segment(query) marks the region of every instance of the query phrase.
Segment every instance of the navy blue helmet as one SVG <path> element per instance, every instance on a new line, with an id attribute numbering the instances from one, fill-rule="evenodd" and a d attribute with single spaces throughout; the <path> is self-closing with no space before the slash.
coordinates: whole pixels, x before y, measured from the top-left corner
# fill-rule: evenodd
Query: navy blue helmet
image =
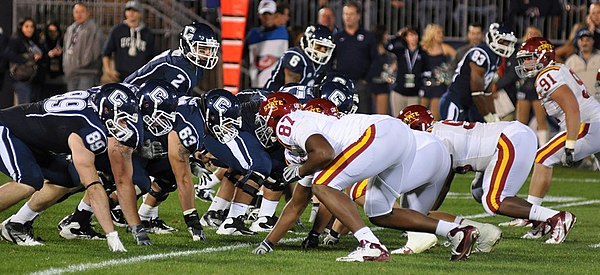
<path id="1" fill-rule="evenodd" d="M 215 32 L 207 24 L 195 22 L 188 25 L 186 25 L 180 34 L 180 43 L 179 48 L 188 60 L 195 65 L 204 69 L 211 69 L 215 67 L 218 61 L 218 51 L 220 45 L 216 38 Z"/>
<path id="2" fill-rule="evenodd" d="M 169 83 L 163 80 L 155 79 L 146 81 L 141 87 L 138 94 L 139 96 L 139 107 L 146 129 L 155 136 L 161 136 L 170 132 L 173 128 L 173 123 L 175 122 L 176 110 L 178 103 L 177 90 Z"/>
<path id="3" fill-rule="evenodd" d="M 92 96 L 92 105 L 102 121 L 103 121 L 108 132 L 120 142 L 124 142 L 131 138 L 136 131 L 139 111 L 137 103 L 137 97 L 130 87 L 117 83 L 111 83 L 102 86 L 98 92 Z"/>
<path id="4" fill-rule="evenodd" d="M 335 104 L 341 114 L 351 114 L 357 112 L 358 106 L 354 103 L 357 98 L 356 94 L 352 91 L 345 85 L 339 82 L 331 81 L 330 82 L 326 82 L 320 85 L 319 90 L 320 98 L 327 99 Z"/>
<path id="5" fill-rule="evenodd" d="M 296 83 L 287 83 L 279 89 L 279 92 L 289 93 L 293 95 L 300 100 L 300 102 L 304 104 L 305 103 L 309 100 L 314 98 L 312 90 L 312 86 L 306 86 Z"/>
<path id="6" fill-rule="evenodd" d="M 326 83 L 329 82 L 338 82 L 346 86 L 351 92 L 355 93 L 356 88 L 354 83 L 351 79 L 344 75 L 339 73 L 331 72 L 333 73 L 328 73 L 320 80 L 320 84 Z"/>
<path id="7" fill-rule="evenodd" d="M 488 32 L 486 34 L 486 42 L 492 51 L 498 55 L 506 58 L 510 57 L 515 50 L 515 46 L 517 39 L 513 32 L 507 26 L 496 23 L 490 24 Z"/>
<path id="8" fill-rule="evenodd" d="M 302 38 L 300 42 L 300 46 L 304 51 L 309 58 L 314 62 L 318 64 L 326 64 L 330 59 L 336 46 L 333 40 L 331 31 L 326 27 L 322 25 L 316 24 L 318 25 L 311 25 L 307 27 Z"/>
<path id="9" fill-rule="evenodd" d="M 213 89 L 204 94 L 201 101 L 201 107 L 205 115 L 205 123 L 209 133 L 210 134 L 222 143 L 226 143 L 238 136 L 240 128 L 242 124 L 241 111 L 241 105 L 237 97 L 230 92 L 224 89 Z"/>

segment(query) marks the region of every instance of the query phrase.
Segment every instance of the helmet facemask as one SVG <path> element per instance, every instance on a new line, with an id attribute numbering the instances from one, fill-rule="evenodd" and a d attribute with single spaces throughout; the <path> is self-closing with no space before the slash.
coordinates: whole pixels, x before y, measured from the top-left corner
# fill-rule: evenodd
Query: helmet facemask
<path id="1" fill-rule="evenodd" d="M 207 38 L 206 41 L 195 41 L 191 39 L 186 39 L 182 38 L 180 41 L 180 48 L 184 55 L 189 61 L 195 65 L 204 69 L 213 69 L 216 65 L 218 61 L 218 52 L 220 44 L 216 40 L 211 38 Z"/>
<path id="2" fill-rule="evenodd" d="M 515 50 L 515 46 L 517 39 L 512 32 L 500 32 L 499 28 L 499 24 L 493 23 L 490 27 L 489 31 L 486 35 L 486 42 L 492 51 L 498 55 L 504 57 L 508 58 L 513 54 Z"/>
<path id="3" fill-rule="evenodd" d="M 259 126 L 255 129 L 255 133 L 258 139 L 263 146 L 263 147 L 268 148 L 274 145 L 277 140 L 275 136 L 272 128 L 268 126 L 268 122 L 271 118 L 272 109 L 266 116 L 261 115 L 257 113 L 256 115 L 255 124 Z"/>
<path id="4" fill-rule="evenodd" d="M 327 63 L 330 59 L 336 46 L 330 39 L 326 39 L 306 38 L 306 45 L 302 45 L 305 52 L 312 61 L 318 64 L 322 65 Z"/>
<path id="5" fill-rule="evenodd" d="M 206 110 L 206 117 L 213 122 L 209 123 L 209 129 L 218 141 L 224 144 L 229 142 L 239 135 L 239 129 L 242 125 L 242 121 L 240 116 L 235 119 L 223 116 L 223 113 L 219 112 L 218 114 L 211 114 L 209 110 Z"/>
<path id="6" fill-rule="evenodd" d="M 517 58 L 518 64 L 515 68 L 516 74 L 521 78 L 532 78 L 536 77 L 539 72 L 545 67 L 541 61 L 544 56 L 545 52 L 543 50 L 541 54 L 538 54 L 533 52 L 521 51 L 517 53 Z"/>
<path id="7" fill-rule="evenodd" d="M 138 114 L 131 114 L 115 109 L 113 118 L 105 120 L 105 124 L 106 128 L 109 133 L 120 142 L 125 142 L 135 134 L 133 129 L 137 129 L 135 124 L 138 122 Z"/>
<path id="8" fill-rule="evenodd" d="M 175 122 L 175 112 L 171 113 L 166 112 L 158 109 L 157 103 L 155 103 L 155 107 L 153 113 L 150 115 L 144 115 L 143 120 L 149 132 L 156 136 L 162 136 L 168 134 L 173 128 L 173 122 Z"/>

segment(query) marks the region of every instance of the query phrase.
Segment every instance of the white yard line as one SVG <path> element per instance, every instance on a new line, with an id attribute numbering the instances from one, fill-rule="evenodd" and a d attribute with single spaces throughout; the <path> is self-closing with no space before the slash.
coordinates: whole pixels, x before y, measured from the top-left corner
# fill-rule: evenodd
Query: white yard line
<path id="1" fill-rule="evenodd" d="M 72 265 L 62 268 L 52 268 L 31 273 L 33 275 L 48 275 L 68 273 L 88 271 L 88 270 L 106 268 L 106 267 L 129 264 L 153 260 L 169 258 L 181 257 L 198 254 L 204 254 L 227 251 L 236 249 L 249 247 L 255 245 L 255 243 L 243 243 L 239 244 L 217 247 L 211 247 L 207 248 L 173 252 L 138 256 L 122 259 L 117 259 L 94 263 L 87 263 Z M 303 240 L 305 238 L 292 238 L 290 239 L 285 239 L 280 242 L 281 243 L 295 242 Z"/>

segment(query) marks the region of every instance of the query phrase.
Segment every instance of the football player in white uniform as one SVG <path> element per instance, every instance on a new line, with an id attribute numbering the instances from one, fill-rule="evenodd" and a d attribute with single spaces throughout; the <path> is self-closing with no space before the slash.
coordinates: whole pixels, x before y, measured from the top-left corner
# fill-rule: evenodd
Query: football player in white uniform
<path id="1" fill-rule="evenodd" d="M 269 96 L 261 106 L 260 112 L 268 118 L 268 123 L 274 134 L 281 144 L 291 151 L 306 154 L 306 161 L 302 164 L 291 164 L 283 170 L 285 182 L 293 182 L 314 174 L 313 191 L 322 203 L 344 224 L 352 231 L 359 242 L 358 248 L 347 256 L 338 258 L 337 261 L 389 261 L 389 253 L 360 217 L 352 200 L 340 190 L 366 178 L 373 178 L 366 188 L 365 211 L 371 222 L 379 226 L 392 228 L 435 233 L 449 238 L 453 245 L 451 260 L 461 260 L 467 258 L 479 234 L 478 230 L 472 226 L 460 227 L 456 224 L 431 218 L 411 209 L 393 209 L 393 205 L 399 195 L 415 188 L 406 179 L 416 151 L 415 137 L 407 126 L 393 117 L 382 115 L 346 115 L 340 119 L 312 112 L 300 110 L 299 101 L 289 98 L 290 96 L 276 93 Z M 399 140 L 403 140 L 403 146 L 394 146 Z M 271 246 L 263 242 L 261 246 Z"/>
<path id="2" fill-rule="evenodd" d="M 537 140 L 535 133 L 528 127 L 518 122 L 479 123 L 475 122 L 449 121 L 433 122 L 433 118 L 425 107 L 417 105 L 406 107 L 398 116 L 413 129 L 424 130 L 431 130 L 432 134 L 442 140 L 447 146 L 453 157 L 453 170 L 463 174 L 469 171 L 484 172 L 482 187 L 483 192 L 480 198 L 486 212 L 493 215 L 500 214 L 511 217 L 529 219 L 540 224 L 539 237 L 552 232 L 551 238 L 545 242 L 549 244 L 558 244 L 563 242 L 576 220 L 574 215 L 565 211 L 557 211 L 537 205 L 532 205 L 523 199 L 516 197 L 518 191 L 526 180 L 534 160 Z"/>
<path id="3" fill-rule="evenodd" d="M 517 54 L 517 60 L 519 64 L 515 69 L 520 78 L 536 78 L 535 85 L 538 95 L 548 115 L 556 119 L 560 124 L 562 131 L 555 136 L 538 150 L 535 159 L 534 169 L 529 191 L 528 201 L 535 205 L 540 205 L 551 184 L 553 167 L 561 163 L 566 166 L 571 166 L 576 162 L 592 154 L 600 151 L 600 104 L 587 91 L 582 80 L 571 70 L 563 64 L 554 62 L 554 46 L 546 39 L 538 37 L 526 40 Z"/>

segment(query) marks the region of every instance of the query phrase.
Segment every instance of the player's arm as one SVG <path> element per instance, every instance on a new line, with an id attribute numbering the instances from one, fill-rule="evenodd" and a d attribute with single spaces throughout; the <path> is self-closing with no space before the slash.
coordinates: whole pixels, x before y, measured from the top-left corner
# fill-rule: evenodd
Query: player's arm
<path id="1" fill-rule="evenodd" d="M 305 163 L 299 167 L 299 175 L 304 176 L 313 174 L 318 171 L 323 169 L 329 165 L 333 161 L 335 157 L 335 152 L 333 148 L 329 142 L 320 134 L 313 134 L 307 139 L 305 144 L 307 155 L 307 159 Z"/>
<path id="2" fill-rule="evenodd" d="M 291 70 L 287 68 L 284 68 L 284 82 L 285 84 L 292 83 L 299 83 L 302 78 L 302 75 Z"/>
<path id="3" fill-rule="evenodd" d="M 192 174 L 189 160 L 190 152 L 182 143 L 176 131 L 171 131 L 168 135 L 168 158 L 179 190 L 178 195 L 181 207 L 184 212 L 188 210 L 195 209 L 194 196 L 192 180 Z"/>
<path id="4" fill-rule="evenodd" d="M 90 199 L 91 206 L 97 219 L 105 233 L 115 232 L 109 210 L 108 199 L 98 176 L 94 161 L 95 163 L 95 154 L 86 148 L 82 139 L 79 135 L 72 133 L 67 140 L 71 151 L 73 163 L 81 181 Z"/>
<path id="5" fill-rule="evenodd" d="M 133 148 L 125 145 L 121 143 L 113 137 L 109 137 L 108 142 L 108 154 L 115 183 L 120 206 L 127 222 L 132 227 L 141 224 L 140 218 L 137 212 L 136 193 L 133 181 L 133 167 L 132 160 Z"/>
<path id="6" fill-rule="evenodd" d="M 493 122 L 499 120 L 495 113 L 495 109 L 493 103 L 493 99 L 485 90 L 485 81 L 484 77 L 485 73 L 485 68 L 478 66 L 473 62 L 468 63 L 471 71 L 470 76 L 470 88 L 472 99 L 475 105 L 479 112 L 484 118 L 488 122 Z"/>
<path id="7" fill-rule="evenodd" d="M 550 93 L 550 98 L 556 102 L 564 112 L 566 121 L 565 122 L 567 134 L 566 139 L 568 143 L 573 142 L 572 147 L 566 146 L 568 148 L 574 149 L 574 144 L 577 138 L 579 130 L 580 124 L 580 116 L 579 105 L 573 93 L 570 88 L 566 85 L 562 85 L 555 90 L 551 95 Z"/>

